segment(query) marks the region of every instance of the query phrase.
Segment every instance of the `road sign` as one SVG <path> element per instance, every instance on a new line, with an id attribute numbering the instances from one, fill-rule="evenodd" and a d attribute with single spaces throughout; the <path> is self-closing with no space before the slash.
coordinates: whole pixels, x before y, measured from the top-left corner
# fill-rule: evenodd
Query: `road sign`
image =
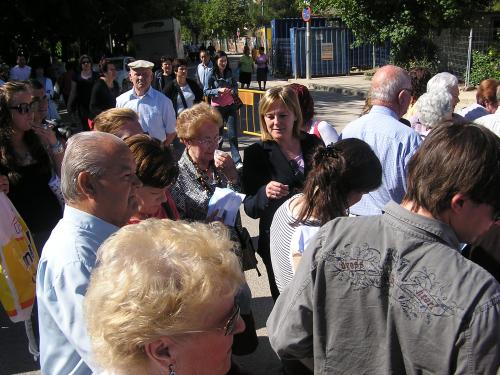
<path id="1" fill-rule="evenodd" d="M 302 11 L 302 18 L 304 22 L 309 22 L 311 18 L 311 14 L 312 12 L 310 7 L 304 7 Z"/>

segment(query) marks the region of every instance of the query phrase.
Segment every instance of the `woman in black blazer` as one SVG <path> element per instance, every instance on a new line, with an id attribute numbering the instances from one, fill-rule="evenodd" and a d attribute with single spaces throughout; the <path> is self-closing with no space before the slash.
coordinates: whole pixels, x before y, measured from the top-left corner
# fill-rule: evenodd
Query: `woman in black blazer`
<path id="1" fill-rule="evenodd" d="M 299 103 L 295 92 L 290 88 L 286 86 L 273 88 L 267 91 L 260 101 L 259 108 L 261 126 L 262 140 L 248 147 L 245 151 L 242 180 L 244 193 L 247 195 L 244 201 L 244 208 L 247 215 L 255 219 L 260 218 L 259 231 L 258 252 L 266 267 L 272 296 L 275 301 L 279 294 L 274 278 L 270 256 L 269 241 L 269 233 L 272 220 L 275 212 L 282 203 L 302 189 L 306 177 L 311 167 L 311 157 L 314 151 L 322 143 L 317 137 L 300 131 L 302 119 Z"/>
<path id="2" fill-rule="evenodd" d="M 163 91 L 165 95 L 171 99 L 176 114 L 176 118 L 184 110 L 191 107 L 203 100 L 203 90 L 194 80 L 187 78 L 187 61 L 184 59 L 175 59 L 172 64 L 173 71 L 175 75 L 175 79 L 168 82 Z"/>

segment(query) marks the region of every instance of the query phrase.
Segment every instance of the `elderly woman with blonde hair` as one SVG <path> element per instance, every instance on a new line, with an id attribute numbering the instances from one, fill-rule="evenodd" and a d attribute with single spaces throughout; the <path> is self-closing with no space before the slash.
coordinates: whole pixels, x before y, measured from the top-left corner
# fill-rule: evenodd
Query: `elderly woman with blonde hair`
<path id="1" fill-rule="evenodd" d="M 236 192 L 240 190 L 239 176 L 233 160 L 230 155 L 217 149 L 220 140 L 219 129 L 222 125 L 222 118 L 218 111 L 205 103 L 200 103 L 183 111 L 178 117 L 176 127 L 178 136 L 186 147 L 178 163 L 179 173 L 175 183 L 171 186 L 170 191 L 181 219 L 205 222 L 213 220 L 208 214 L 209 201 L 214 194 L 216 188 L 228 188 Z M 240 355 L 248 354 L 254 351 L 258 344 L 250 302 L 251 298 L 251 292 L 248 285 L 244 283 L 237 297 L 247 328 L 244 333 L 235 337 L 234 353 Z M 242 265 L 245 270 L 257 267 L 255 256 L 244 240 L 245 229 L 241 226 L 241 219 L 238 212 L 234 227 L 229 226 L 230 235 L 234 243 L 234 250 L 240 257 Z"/>
<path id="2" fill-rule="evenodd" d="M 244 330 L 245 326 L 239 314 L 239 307 L 235 302 L 235 295 L 244 281 L 238 259 L 231 250 L 232 245 L 227 232 L 221 224 L 210 224 L 178 222 L 166 220 L 148 219 L 137 224 L 124 227 L 108 239 L 98 251 L 98 267 L 94 270 L 85 299 L 86 318 L 95 360 L 102 370 L 114 374 L 166 374 L 191 375 L 198 374 L 223 375 L 229 371 L 231 364 L 231 347 L 234 335 Z"/>

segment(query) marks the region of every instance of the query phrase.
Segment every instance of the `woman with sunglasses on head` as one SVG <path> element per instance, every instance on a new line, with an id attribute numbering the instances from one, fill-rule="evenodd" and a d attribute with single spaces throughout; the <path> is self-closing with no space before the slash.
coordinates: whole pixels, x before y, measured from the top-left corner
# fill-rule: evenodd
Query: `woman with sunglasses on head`
<path id="1" fill-rule="evenodd" d="M 246 195 L 244 202 L 244 208 L 247 215 L 255 219 L 260 218 L 259 227 L 258 253 L 262 257 L 268 276 L 272 296 L 275 301 L 279 295 L 272 269 L 269 246 L 269 231 L 274 213 L 283 202 L 302 189 L 305 179 L 311 168 L 312 155 L 317 146 L 322 144 L 321 140 L 313 135 L 301 131 L 302 117 L 300 106 L 295 92 L 290 86 L 270 88 L 260 100 L 259 109 L 262 136 L 262 140 L 248 147 L 245 151 L 245 159 L 242 178 L 243 190 Z"/>
<path id="2" fill-rule="evenodd" d="M 48 184 L 54 173 L 59 174 L 61 164 L 64 153 L 64 145 L 57 138 L 53 130 L 43 125 L 34 125 L 34 113 L 38 113 L 39 106 L 44 105 L 35 99 L 29 86 L 21 82 L 10 82 L 0 87 L 0 175 L 4 176 L 0 181 L 3 191 L 8 191 L 8 196 L 27 224 L 34 238 L 38 251 L 40 252 L 50 233 L 62 216 L 62 210 L 59 202 Z M 5 186 L 6 178 L 9 186 Z"/>
<path id="3" fill-rule="evenodd" d="M 179 221 L 148 219 L 137 224 L 125 226 L 107 240 L 100 248 L 97 255 L 99 265 L 94 269 L 84 302 L 86 320 L 95 360 L 102 370 L 115 375 L 137 374 L 154 375 L 195 375 L 199 374 L 226 375 L 231 367 L 231 349 L 234 337 L 245 329 L 235 297 L 245 279 L 238 260 L 231 250 L 232 244 L 224 227 L 219 224 L 190 223 Z"/>
<path id="4" fill-rule="evenodd" d="M 208 206 L 216 188 L 228 188 L 237 192 L 240 190 L 239 176 L 233 161 L 229 154 L 216 150 L 220 140 L 219 129 L 222 125 L 222 118 L 218 111 L 204 103 L 199 103 L 181 113 L 177 120 L 177 134 L 186 147 L 178 163 L 179 174 L 170 191 L 179 212 L 180 218 L 185 220 L 205 222 L 215 220 L 208 216 Z M 243 317 L 248 326 L 244 336 L 237 336 L 236 342 L 238 346 L 234 351 L 239 354 L 248 354 L 254 351 L 257 344 L 253 318 L 250 305 L 251 293 L 246 282 L 238 294 Z M 256 262 L 253 257 L 248 264 L 244 263 L 244 245 L 240 239 L 240 235 L 243 231 L 240 216 L 238 212 L 234 227 L 229 227 L 231 238 L 235 243 L 235 250 L 241 257 L 243 266 L 248 265 L 248 268 L 256 268 Z M 240 350 L 243 346 L 246 350 Z"/>
<path id="5" fill-rule="evenodd" d="M 71 88 L 70 96 L 68 100 L 68 110 L 76 114 L 80 121 L 81 122 L 82 130 L 90 130 L 89 121 L 92 117 L 90 110 L 90 101 L 93 84 L 99 79 L 99 75 L 92 70 L 92 59 L 87 55 L 82 55 L 79 60 L 80 69 L 73 77 Z"/>

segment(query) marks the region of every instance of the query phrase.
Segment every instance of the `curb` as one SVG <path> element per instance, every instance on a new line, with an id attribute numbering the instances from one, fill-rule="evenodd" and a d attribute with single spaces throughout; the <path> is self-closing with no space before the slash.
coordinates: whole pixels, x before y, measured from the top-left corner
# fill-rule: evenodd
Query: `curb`
<path id="1" fill-rule="evenodd" d="M 361 99 L 366 99 L 367 95 L 367 91 L 360 89 L 341 87 L 343 86 L 330 86 L 313 83 L 308 83 L 307 86 L 310 89 L 314 90 L 327 92 L 331 92 L 344 95 L 353 96 L 357 97 Z"/>

